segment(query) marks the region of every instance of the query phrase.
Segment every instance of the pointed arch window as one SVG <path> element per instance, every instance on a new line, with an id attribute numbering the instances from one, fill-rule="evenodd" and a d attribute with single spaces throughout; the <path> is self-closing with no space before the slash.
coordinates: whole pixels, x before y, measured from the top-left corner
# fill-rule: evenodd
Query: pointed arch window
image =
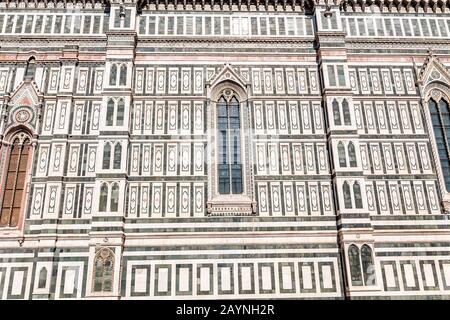
<path id="1" fill-rule="evenodd" d="M 106 123 L 107 126 L 113 126 L 114 118 L 114 114 L 115 104 L 113 100 L 111 99 L 109 99 L 107 105 Z"/>
<path id="2" fill-rule="evenodd" d="M 351 119 L 350 114 L 349 105 L 346 99 L 344 99 L 342 103 L 343 112 L 344 122 L 345 125 L 351 125 Z"/>
<path id="3" fill-rule="evenodd" d="M 339 166 L 341 167 L 345 167 L 347 166 L 346 157 L 345 148 L 342 142 L 339 142 L 338 145 L 338 150 Z"/>
<path id="4" fill-rule="evenodd" d="M 348 250 L 349 264 L 351 277 L 351 281 L 353 286 L 359 286 L 363 285 L 361 270 L 360 255 L 358 247 L 353 244 L 349 246 Z"/>
<path id="5" fill-rule="evenodd" d="M 356 158 L 356 154 L 355 147 L 353 143 L 354 142 L 349 142 L 348 148 L 349 162 L 350 167 L 356 167 L 357 165 Z"/>
<path id="6" fill-rule="evenodd" d="M 352 203 L 351 199 L 350 188 L 347 182 L 344 182 L 343 187 L 344 205 L 345 208 L 347 209 L 351 209 L 352 207 Z"/>
<path id="7" fill-rule="evenodd" d="M 111 147 L 110 143 L 105 143 L 103 151 L 103 162 L 102 169 L 108 169 L 110 168 L 111 156 Z"/>
<path id="8" fill-rule="evenodd" d="M 99 207 L 99 212 L 106 212 L 107 210 L 108 189 L 108 185 L 105 183 L 104 182 L 101 186 L 100 192 Z"/>
<path id="9" fill-rule="evenodd" d="M 241 148 L 241 140 L 240 131 L 241 127 L 240 120 L 240 111 L 239 102 L 234 95 L 228 102 L 222 95 L 217 105 L 218 111 L 218 142 L 218 163 L 219 193 L 222 194 L 242 194 L 243 190 L 242 173 Z"/>
<path id="10" fill-rule="evenodd" d="M 376 285 L 376 281 L 374 263 L 373 257 L 372 250 L 369 245 L 363 244 L 360 250 L 355 244 L 351 244 L 348 249 L 348 255 L 350 271 L 352 286 L 371 286 Z"/>
<path id="11" fill-rule="evenodd" d="M 12 140 L 12 144 L 5 149 L 6 153 L 5 168 L 3 169 L 3 173 L 4 180 L 2 179 L 0 187 L 0 200 L 1 204 L 0 221 L 0 227 L 17 227 L 25 199 L 27 169 L 32 155 L 30 137 L 22 131 L 20 134 L 16 134 Z"/>
<path id="12" fill-rule="evenodd" d="M 112 64 L 110 72 L 110 85 L 116 85 L 117 77 L 117 66 L 116 64 Z"/>
<path id="13" fill-rule="evenodd" d="M 363 275 L 364 284 L 367 286 L 368 285 L 375 285 L 375 277 L 374 275 L 375 271 L 373 257 L 371 248 L 367 245 L 363 245 L 361 248 L 361 259 Z"/>
<path id="14" fill-rule="evenodd" d="M 119 192 L 119 185 L 115 183 L 112 187 L 111 192 L 110 207 L 110 211 L 113 212 L 117 212 L 118 210 Z"/>
<path id="15" fill-rule="evenodd" d="M 358 182 L 355 182 L 353 186 L 353 190 L 355 201 L 355 207 L 359 209 L 363 207 L 362 201 L 361 188 Z"/>
<path id="16" fill-rule="evenodd" d="M 122 147 L 120 143 L 117 143 L 114 148 L 114 156 L 113 169 L 120 169 L 121 162 L 122 148 Z"/>
<path id="17" fill-rule="evenodd" d="M 127 73 L 127 66 L 124 64 L 122 64 L 120 68 L 120 72 L 119 85 L 126 85 Z"/>
<path id="18" fill-rule="evenodd" d="M 429 101 L 429 107 L 435 140 L 444 180 L 445 187 L 447 192 L 450 192 L 450 114 L 449 105 L 447 100 L 441 99 L 438 104 L 435 100 L 431 99 Z"/>
<path id="19" fill-rule="evenodd" d="M 340 110 L 339 105 L 336 99 L 334 99 L 332 103 L 333 114 L 334 120 L 334 124 L 337 125 L 341 125 L 341 121 Z"/>
<path id="20" fill-rule="evenodd" d="M 116 125 L 119 126 L 123 125 L 124 120 L 125 104 L 123 99 L 119 99 L 117 105 L 117 112 L 116 121 Z"/>
<path id="21" fill-rule="evenodd" d="M 104 248 L 98 251 L 94 259 L 94 267 L 93 292 L 98 293 L 104 292 L 105 293 L 112 292 L 113 288 L 113 283 L 114 261 L 114 254 L 109 248 Z"/>
<path id="22" fill-rule="evenodd" d="M 115 99 L 110 98 L 108 101 L 107 105 L 106 116 L 106 126 L 121 126 L 124 124 L 125 110 L 125 102 L 123 98 Z"/>

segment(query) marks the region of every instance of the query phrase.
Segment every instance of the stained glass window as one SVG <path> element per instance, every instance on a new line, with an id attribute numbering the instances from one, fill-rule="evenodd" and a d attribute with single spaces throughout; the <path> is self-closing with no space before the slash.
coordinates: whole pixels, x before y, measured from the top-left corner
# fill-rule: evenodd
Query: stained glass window
<path id="1" fill-rule="evenodd" d="M 112 292 L 113 279 L 114 263 L 114 255 L 110 249 L 105 249 L 100 250 L 97 254 L 94 260 L 94 279 L 93 292 Z"/>
<path id="2" fill-rule="evenodd" d="M 358 247 L 355 245 L 350 245 L 349 249 L 348 250 L 349 264 L 350 268 L 351 280 L 353 286 L 359 286 L 363 285 L 361 270 L 360 256 Z"/>

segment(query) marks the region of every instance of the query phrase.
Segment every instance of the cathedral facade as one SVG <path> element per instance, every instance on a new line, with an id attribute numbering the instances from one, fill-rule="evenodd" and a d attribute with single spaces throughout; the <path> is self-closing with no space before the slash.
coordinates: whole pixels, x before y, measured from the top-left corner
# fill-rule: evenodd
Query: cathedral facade
<path id="1" fill-rule="evenodd" d="M 5 299 L 305 299 L 450 299 L 450 2 L 446 0 L 282 0 L 183 0 L 54 0 L 50 1 L 0 0 L 0 298 Z"/>

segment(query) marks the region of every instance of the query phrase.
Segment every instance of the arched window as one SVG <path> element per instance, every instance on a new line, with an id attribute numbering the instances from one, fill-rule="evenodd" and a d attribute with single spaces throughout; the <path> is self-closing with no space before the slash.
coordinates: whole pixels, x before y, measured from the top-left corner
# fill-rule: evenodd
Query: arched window
<path id="1" fill-rule="evenodd" d="M 334 120 L 334 124 L 337 125 L 341 125 L 341 123 L 340 110 L 339 105 L 336 99 L 334 99 L 332 103 L 333 114 Z"/>
<path id="2" fill-rule="evenodd" d="M 218 163 L 219 193 L 222 194 L 239 194 L 243 193 L 242 180 L 241 141 L 240 130 L 240 109 L 238 100 L 233 96 L 228 102 L 223 96 L 219 99 L 218 106 Z"/>
<path id="3" fill-rule="evenodd" d="M 121 64 L 120 70 L 119 85 L 126 85 L 127 73 L 127 67 L 124 63 L 122 66 Z"/>
<path id="4" fill-rule="evenodd" d="M 349 163 L 350 167 L 356 167 L 357 165 L 356 158 L 356 154 L 354 144 L 351 142 L 350 141 L 348 147 Z"/>
<path id="5" fill-rule="evenodd" d="M 347 182 L 344 182 L 343 187 L 344 205 L 346 209 L 351 209 L 352 207 L 351 197 L 350 190 L 349 186 Z"/>
<path id="6" fill-rule="evenodd" d="M 28 78 L 33 79 L 35 75 L 36 69 L 36 62 L 34 57 L 31 57 L 27 62 L 27 68 L 26 66 L 25 76 Z"/>
<path id="7" fill-rule="evenodd" d="M 110 85 L 116 85 L 117 73 L 117 66 L 116 64 L 112 64 L 111 66 L 110 75 Z"/>
<path id="8" fill-rule="evenodd" d="M 357 246 L 353 244 L 349 246 L 348 251 L 349 264 L 351 277 L 351 281 L 353 286 L 362 286 L 363 284 L 362 276 L 361 271 L 361 267 L 359 250 Z"/>
<path id="9" fill-rule="evenodd" d="M 113 286 L 114 257 L 113 252 L 109 249 L 105 248 L 100 250 L 96 255 L 94 261 L 94 267 L 93 292 L 112 292 Z"/>
<path id="10" fill-rule="evenodd" d="M 110 207 L 110 211 L 113 212 L 117 212 L 118 210 L 119 191 L 119 187 L 118 184 L 113 184 L 111 194 Z"/>
<path id="11" fill-rule="evenodd" d="M 361 190 L 360 186 L 358 182 L 355 182 L 353 186 L 353 190 L 355 201 L 355 207 L 357 208 L 361 208 L 363 207 L 362 203 L 362 199 Z"/>
<path id="12" fill-rule="evenodd" d="M 17 227 L 24 199 L 25 186 L 28 164 L 31 157 L 31 148 L 29 136 L 22 132 L 18 134 L 13 138 L 12 143 L 6 150 L 7 156 L 5 163 L 6 167 L 5 178 L 1 187 L 0 185 L 1 206 L 0 223 L 0 227 Z"/>
<path id="13" fill-rule="evenodd" d="M 119 126 L 123 125 L 124 118 L 124 114 L 125 104 L 123 99 L 120 99 L 118 102 L 116 122 L 116 125 Z"/>
<path id="14" fill-rule="evenodd" d="M 105 143 L 103 151 L 103 162 L 102 169 L 108 169 L 110 168 L 111 156 L 111 147 L 110 143 Z"/>
<path id="15" fill-rule="evenodd" d="M 450 192 L 450 112 L 448 102 L 442 99 L 441 99 L 438 105 L 432 98 L 429 102 L 429 106 L 435 139 L 437 148 L 446 190 L 448 192 Z"/>
<path id="16" fill-rule="evenodd" d="M 107 205 L 108 191 L 108 187 L 106 183 L 103 183 L 101 187 L 100 193 L 99 206 L 99 212 L 106 212 L 107 210 Z"/>
<path id="17" fill-rule="evenodd" d="M 345 167 L 347 166 L 346 161 L 346 157 L 345 148 L 342 142 L 339 142 L 338 145 L 338 153 L 339 163 L 340 167 Z"/>
<path id="18" fill-rule="evenodd" d="M 109 99 L 107 105 L 106 123 L 107 126 L 113 126 L 114 116 L 114 111 L 115 105 L 113 100 L 111 99 Z"/>
<path id="19" fill-rule="evenodd" d="M 117 143 L 114 148 L 114 158 L 113 169 L 120 169 L 121 160 L 122 148 L 121 144 L 119 143 Z"/>
<path id="20" fill-rule="evenodd" d="M 375 279 L 376 279 L 375 275 L 374 260 L 373 262 L 372 252 L 371 248 L 367 245 L 363 245 L 361 248 L 361 259 L 363 275 L 364 283 L 366 286 L 371 285 L 375 285 Z"/>
<path id="21" fill-rule="evenodd" d="M 348 103 L 346 99 L 344 99 L 342 103 L 343 110 L 344 124 L 347 125 L 351 125 L 351 123 L 350 112 Z"/>
<path id="22" fill-rule="evenodd" d="M 42 267 L 39 273 L 38 284 L 38 289 L 41 289 L 45 288 L 47 280 L 47 269 L 44 267 Z"/>

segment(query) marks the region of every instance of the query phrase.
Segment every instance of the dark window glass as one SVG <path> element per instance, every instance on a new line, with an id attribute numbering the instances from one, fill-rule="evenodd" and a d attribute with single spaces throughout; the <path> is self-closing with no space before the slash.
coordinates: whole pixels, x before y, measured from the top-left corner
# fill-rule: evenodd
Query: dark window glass
<path id="1" fill-rule="evenodd" d="M 117 113 L 117 120 L 116 125 L 119 126 L 123 125 L 124 119 L 124 113 L 125 105 L 124 100 L 120 99 L 118 102 Z"/>
<path id="2" fill-rule="evenodd" d="M 148 32 L 150 35 L 154 35 L 155 33 L 155 18 L 157 17 L 153 16 L 151 16 L 149 17 L 148 28 Z"/>
<path id="3" fill-rule="evenodd" d="M 25 31 L 23 32 L 27 33 L 31 33 L 32 29 L 32 27 L 34 16 L 32 15 L 28 15 L 26 20 Z M 1 29 L 1 25 L 2 25 L 0 21 L 0 31 Z"/>
<path id="4" fill-rule="evenodd" d="M 159 16 L 158 21 L 158 34 L 160 35 L 164 35 L 165 33 L 165 25 L 166 23 L 165 18 L 167 17 L 163 16 Z"/>
<path id="5" fill-rule="evenodd" d="M 95 16 L 94 19 L 93 34 L 97 34 L 100 33 L 100 29 L 101 17 L 99 16 Z"/>
<path id="6" fill-rule="evenodd" d="M 335 126 L 336 125 L 341 125 L 341 119 L 340 114 L 339 105 L 337 101 L 338 100 L 333 100 L 332 105 L 334 121 Z"/>
<path id="7" fill-rule="evenodd" d="M 91 16 L 86 16 L 84 17 L 83 30 L 83 34 L 88 34 L 90 33 L 91 23 Z"/>
<path id="8" fill-rule="evenodd" d="M 267 21 L 266 17 L 261 17 L 260 20 L 260 29 L 261 35 L 267 35 Z"/>
<path id="9" fill-rule="evenodd" d="M 111 147 L 109 143 L 106 143 L 103 150 L 103 162 L 102 169 L 109 169 L 110 167 L 111 151 Z"/>
<path id="10" fill-rule="evenodd" d="M 375 32 L 374 28 L 373 19 L 369 18 L 367 19 L 368 35 L 371 36 L 375 36 Z"/>
<path id="11" fill-rule="evenodd" d="M 36 62 L 34 58 L 30 58 L 27 64 L 27 67 L 25 72 L 25 76 L 29 78 L 34 78 L 36 70 Z"/>
<path id="12" fill-rule="evenodd" d="M 203 21 L 202 17 L 196 17 L 196 28 L 195 26 L 196 30 L 196 35 L 202 35 L 203 31 L 202 32 L 203 25 Z"/>
<path id="13" fill-rule="evenodd" d="M 127 73 L 127 67 L 124 63 L 122 66 L 121 64 L 120 70 L 119 85 L 126 85 Z"/>
<path id="14" fill-rule="evenodd" d="M 353 186 L 353 190 L 355 201 L 355 207 L 359 209 L 360 209 L 363 207 L 362 202 L 362 198 L 360 185 L 356 182 L 355 182 Z"/>
<path id="15" fill-rule="evenodd" d="M 116 85 L 117 73 L 117 66 L 116 64 L 112 64 L 111 66 L 110 75 L 110 85 Z"/>
<path id="16" fill-rule="evenodd" d="M 361 257 L 362 267 L 364 279 L 364 284 L 367 286 L 375 285 L 375 271 L 374 264 L 372 256 L 372 251 L 368 245 L 363 245 L 361 248 Z"/>
<path id="17" fill-rule="evenodd" d="M 96 255 L 94 262 L 94 268 L 93 291 L 96 292 L 112 292 L 112 286 L 114 266 L 114 256 L 112 252 L 108 249 L 101 249 Z"/>
<path id="18" fill-rule="evenodd" d="M 346 161 L 346 157 L 345 148 L 341 141 L 340 143 L 339 141 L 338 148 L 338 153 L 339 163 L 340 167 L 345 167 L 347 166 Z"/>
<path id="19" fill-rule="evenodd" d="M 417 19 L 412 19 L 411 21 L 413 29 L 413 32 L 414 36 L 421 36 L 420 29 L 420 27 Z"/>
<path id="20" fill-rule="evenodd" d="M 356 154 L 354 145 L 351 141 L 348 146 L 349 161 L 350 167 L 356 167 L 357 165 L 356 158 Z"/>
<path id="21" fill-rule="evenodd" d="M 347 182 L 344 182 L 343 187 L 344 205 L 346 209 L 351 209 L 352 207 L 351 196 L 350 192 L 350 188 Z"/>
<path id="22" fill-rule="evenodd" d="M 125 16 L 124 27 L 128 28 L 130 27 L 131 19 L 131 11 L 130 9 L 126 9 L 125 12 Z"/>
<path id="23" fill-rule="evenodd" d="M 332 86 L 336 86 L 336 75 L 334 67 L 335 66 L 329 65 L 327 67 L 328 78 L 329 80 L 329 85 Z"/>
<path id="24" fill-rule="evenodd" d="M 444 20 L 440 19 L 439 21 L 438 19 L 439 30 L 441 31 L 441 35 L 444 37 L 447 37 L 448 35 L 445 24 L 444 25 Z"/>
<path id="25" fill-rule="evenodd" d="M 439 31 L 437 30 L 437 26 L 435 20 L 431 19 L 429 21 L 431 29 L 432 35 L 436 37 L 440 36 L 439 35 Z"/>
<path id="26" fill-rule="evenodd" d="M 383 22 L 382 19 L 376 19 L 377 35 L 380 36 L 384 36 Z"/>
<path id="27" fill-rule="evenodd" d="M 219 189 L 219 194 L 229 194 L 230 192 L 234 194 L 240 194 L 243 192 L 242 187 L 242 173 L 241 150 L 240 125 L 240 109 L 238 100 L 234 97 L 228 103 L 223 96 L 221 97 L 218 103 L 218 161 Z"/>
<path id="28" fill-rule="evenodd" d="M 5 31 L 3 32 L 8 33 L 12 33 L 13 24 L 15 16 L 16 15 L 8 15 L 7 17 Z"/>
<path id="29" fill-rule="evenodd" d="M 224 35 L 230 35 L 230 21 L 229 17 L 223 17 L 224 33 Z"/>
<path id="30" fill-rule="evenodd" d="M 405 36 L 410 36 L 412 35 L 410 26 L 409 21 L 408 19 L 402 19 L 403 27 L 405 32 Z"/>
<path id="31" fill-rule="evenodd" d="M 285 21 L 283 17 L 279 17 L 278 20 L 278 25 L 279 35 L 284 35 L 286 34 Z"/>
<path id="32" fill-rule="evenodd" d="M 435 139 L 436 145 L 438 149 L 439 158 L 446 188 L 447 191 L 450 191 L 450 174 L 449 170 L 450 166 L 450 160 L 449 156 L 450 152 L 450 146 L 446 143 L 449 143 L 450 139 L 450 115 L 448 103 L 444 100 L 440 101 L 439 105 L 433 100 L 429 100 L 429 106 Z"/>
<path id="33" fill-rule="evenodd" d="M 400 37 L 403 36 L 401 28 L 400 21 L 399 19 L 393 19 L 394 25 L 396 36 Z"/>
<path id="34" fill-rule="evenodd" d="M 385 24 L 385 28 L 387 32 L 387 35 L 390 36 L 394 36 L 394 32 L 392 26 L 391 20 L 390 19 L 386 19 L 384 20 Z"/>
<path id="35" fill-rule="evenodd" d="M 15 33 L 21 33 L 22 31 L 23 24 L 24 20 L 24 16 L 22 15 L 18 15 L 17 17 L 15 29 Z"/>
<path id="36" fill-rule="evenodd" d="M 183 35 L 184 31 L 184 17 L 177 17 L 177 34 L 179 35 Z"/>
<path id="37" fill-rule="evenodd" d="M 118 184 L 114 184 L 111 191 L 110 210 L 112 212 L 117 212 L 118 210 L 119 189 L 119 188 Z"/>
<path id="38" fill-rule="evenodd" d="M 427 22 L 427 20 L 425 19 L 421 19 L 420 21 L 422 29 L 422 32 L 423 36 L 428 36 L 430 35 L 429 28 Z"/>
<path id="39" fill-rule="evenodd" d="M 269 27 L 270 35 L 276 35 L 276 21 L 274 17 L 269 17 Z"/>
<path id="40" fill-rule="evenodd" d="M 65 18 L 64 29 L 64 33 L 70 33 L 71 31 L 72 16 L 68 15 L 67 14 Z"/>
<path id="41" fill-rule="evenodd" d="M 46 15 L 45 22 L 46 20 L 45 25 L 45 31 L 43 32 L 47 33 L 51 33 L 52 31 L 52 27 L 53 17 L 52 15 L 48 15 L 47 17 Z"/>
<path id="42" fill-rule="evenodd" d="M 81 21 L 81 17 L 82 16 L 78 15 L 74 17 L 74 25 L 73 32 L 74 34 L 78 34 L 80 33 Z"/>
<path id="43" fill-rule="evenodd" d="M 174 28 L 175 26 L 174 21 L 174 17 L 168 17 L 168 22 L 167 27 L 168 31 L 167 32 L 168 35 L 173 35 L 174 33 Z"/>
<path id="44" fill-rule="evenodd" d="M 251 17 L 251 34 L 254 35 L 258 35 L 258 31 L 257 18 L 255 17 Z"/>
<path id="45" fill-rule="evenodd" d="M 58 15 L 57 17 L 56 15 L 55 22 L 54 33 L 61 33 L 62 29 L 62 16 Z"/>
<path id="46" fill-rule="evenodd" d="M 34 33 L 41 33 L 42 31 L 43 16 L 42 15 L 38 15 L 37 17 L 36 15 L 36 20 L 35 24 Z"/>
<path id="47" fill-rule="evenodd" d="M 219 17 L 214 17 L 214 34 L 216 35 L 220 35 L 221 33 L 221 18 Z"/>
<path id="48" fill-rule="evenodd" d="M 193 17 L 186 17 L 186 35 L 193 35 Z"/>
<path id="49" fill-rule="evenodd" d="M 113 169 L 120 169 L 121 159 L 122 152 L 122 148 L 120 143 L 118 143 L 115 145 L 114 152 L 114 156 Z"/>
<path id="50" fill-rule="evenodd" d="M 44 266 L 40 271 L 39 274 L 38 289 L 42 289 L 46 287 L 45 286 L 47 281 L 47 270 Z"/>
<path id="51" fill-rule="evenodd" d="M 366 35 L 365 28 L 364 20 L 363 18 L 359 18 L 357 19 L 358 25 L 358 31 L 360 36 L 364 36 Z"/>
<path id="52" fill-rule="evenodd" d="M 361 271 L 360 257 L 358 248 L 354 245 L 350 245 L 349 249 L 348 250 L 349 263 L 351 276 L 351 281 L 353 286 L 362 286 L 363 284 L 362 278 Z"/>
<path id="53" fill-rule="evenodd" d="M 111 98 L 108 102 L 107 107 L 106 122 L 106 126 L 111 126 L 113 125 L 114 113 L 114 102 Z"/>
<path id="54" fill-rule="evenodd" d="M 343 110 L 344 124 L 347 125 L 351 125 L 351 119 L 349 107 L 348 103 L 346 99 L 344 99 L 342 103 Z"/>
<path id="55" fill-rule="evenodd" d="M 107 202 L 108 192 L 108 188 L 106 184 L 102 184 L 100 192 L 99 207 L 99 212 L 105 212 L 107 209 Z"/>
<path id="56" fill-rule="evenodd" d="M 350 18 L 348 19 L 349 25 L 350 34 L 351 36 L 355 36 L 357 35 L 356 33 L 357 29 L 356 28 L 355 20 L 354 18 Z"/>

